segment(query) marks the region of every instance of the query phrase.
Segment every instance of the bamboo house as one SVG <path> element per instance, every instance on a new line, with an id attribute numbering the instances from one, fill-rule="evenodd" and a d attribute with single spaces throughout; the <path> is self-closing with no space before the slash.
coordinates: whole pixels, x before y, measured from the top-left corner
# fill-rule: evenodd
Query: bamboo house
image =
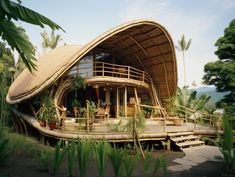
<path id="1" fill-rule="evenodd" d="M 177 72 L 175 51 L 171 36 L 163 26 L 153 21 L 145 20 L 138 20 L 125 23 L 109 30 L 85 45 L 66 45 L 55 49 L 38 59 L 37 63 L 37 71 L 31 74 L 27 68 L 20 74 L 10 87 L 6 99 L 9 104 L 14 104 L 15 124 L 17 130 L 29 133 L 32 128 L 41 135 L 58 138 L 67 139 L 82 137 L 104 138 L 110 140 L 124 140 L 129 138 L 129 134 L 111 128 L 115 125 L 120 126 L 126 122 L 131 118 L 136 117 L 137 112 L 142 112 L 146 121 L 146 127 L 151 127 L 154 125 L 165 125 L 168 120 L 168 115 L 164 107 L 164 100 L 174 96 L 177 88 Z M 146 134 L 143 132 L 141 138 L 156 138 L 161 135 L 152 133 Z M 56 122 L 56 127 L 49 129 L 48 127 L 44 127 L 43 122 L 52 122 Z"/>

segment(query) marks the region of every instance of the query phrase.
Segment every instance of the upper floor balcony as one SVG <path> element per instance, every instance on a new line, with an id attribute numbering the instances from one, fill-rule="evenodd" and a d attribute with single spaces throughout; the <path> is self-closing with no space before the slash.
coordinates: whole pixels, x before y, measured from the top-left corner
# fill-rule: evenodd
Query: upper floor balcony
<path id="1" fill-rule="evenodd" d="M 148 87 L 151 85 L 151 79 L 150 75 L 146 72 L 135 68 L 131 66 L 121 65 L 117 64 L 113 64 L 105 62 L 81 62 L 80 64 L 72 69 L 70 73 L 73 74 L 77 73 L 86 80 L 87 83 L 114 83 L 127 84 Z"/>

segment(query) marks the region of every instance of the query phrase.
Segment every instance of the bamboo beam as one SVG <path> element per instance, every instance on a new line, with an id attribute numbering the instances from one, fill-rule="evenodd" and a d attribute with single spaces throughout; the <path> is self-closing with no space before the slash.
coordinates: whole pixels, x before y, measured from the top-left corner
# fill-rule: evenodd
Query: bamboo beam
<path id="1" fill-rule="evenodd" d="M 135 86 L 134 91 L 136 103 L 138 110 L 139 111 L 140 111 L 139 100 L 138 99 L 137 88 Z"/>
<path id="2" fill-rule="evenodd" d="M 116 118 L 117 118 L 121 117 L 119 115 L 120 104 L 119 95 L 119 88 L 117 88 L 116 97 Z"/>
<path id="3" fill-rule="evenodd" d="M 132 37 L 129 35 L 128 34 L 128 38 L 138 46 L 143 52 L 146 56 L 148 58 L 149 57 L 149 53 L 145 50 L 141 44 Z"/>
<path id="4" fill-rule="evenodd" d="M 144 65 L 139 57 L 134 53 L 133 54 L 137 59 L 143 68 L 145 71 L 145 69 Z M 126 46 L 126 48 L 129 48 L 129 46 L 124 42 L 120 39 L 118 38 L 122 44 Z"/>
<path id="5" fill-rule="evenodd" d="M 170 93 L 168 80 L 167 71 L 165 64 L 165 61 L 163 57 L 162 60 L 162 61 L 164 69 L 165 78 L 166 84 L 168 95 L 168 97 L 170 97 Z"/>
<path id="6" fill-rule="evenodd" d="M 127 118 L 127 86 L 125 86 L 124 89 L 124 117 Z"/>

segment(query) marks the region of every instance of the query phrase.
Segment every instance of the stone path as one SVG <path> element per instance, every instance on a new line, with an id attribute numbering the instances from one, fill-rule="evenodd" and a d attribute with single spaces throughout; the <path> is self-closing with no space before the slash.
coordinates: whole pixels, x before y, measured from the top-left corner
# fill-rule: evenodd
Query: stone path
<path id="1" fill-rule="evenodd" d="M 168 171 L 169 170 L 172 172 L 177 172 L 189 170 L 194 166 L 196 166 L 203 163 L 207 161 L 223 161 L 223 157 L 221 153 L 218 148 L 214 146 L 209 146 L 205 145 L 203 146 L 193 147 L 184 149 L 183 151 L 185 154 L 186 155 L 182 158 L 178 158 L 172 161 L 176 163 L 177 164 L 168 167 Z"/>

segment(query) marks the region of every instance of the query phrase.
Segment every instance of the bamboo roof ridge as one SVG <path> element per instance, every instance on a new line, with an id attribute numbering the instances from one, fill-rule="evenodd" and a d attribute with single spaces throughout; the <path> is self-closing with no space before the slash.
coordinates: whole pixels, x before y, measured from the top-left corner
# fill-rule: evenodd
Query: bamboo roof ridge
<path id="1" fill-rule="evenodd" d="M 175 94 L 177 86 L 177 73 L 175 51 L 172 39 L 170 35 L 164 27 L 154 21 L 148 20 L 135 20 L 118 26 L 109 30 L 96 38 L 84 46 L 78 45 L 68 45 L 61 47 L 55 49 L 40 58 L 36 63 L 38 67 L 34 74 L 30 73 L 28 69 L 25 69 L 16 79 L 10 87 L 6 98 L 8 103 L 12 104 L 19 103 L 25 100 L 32 98 L 45 89 L 57 80 L 71 68 L 72 66 L 93 49 L 97 47 L 110 51 L 115 54 L 115 56 L 125 61 L 126 64 L 145 71 L 151 75 L 154 83 L 158 89 L 160 99 L 168 98 Z"/>

